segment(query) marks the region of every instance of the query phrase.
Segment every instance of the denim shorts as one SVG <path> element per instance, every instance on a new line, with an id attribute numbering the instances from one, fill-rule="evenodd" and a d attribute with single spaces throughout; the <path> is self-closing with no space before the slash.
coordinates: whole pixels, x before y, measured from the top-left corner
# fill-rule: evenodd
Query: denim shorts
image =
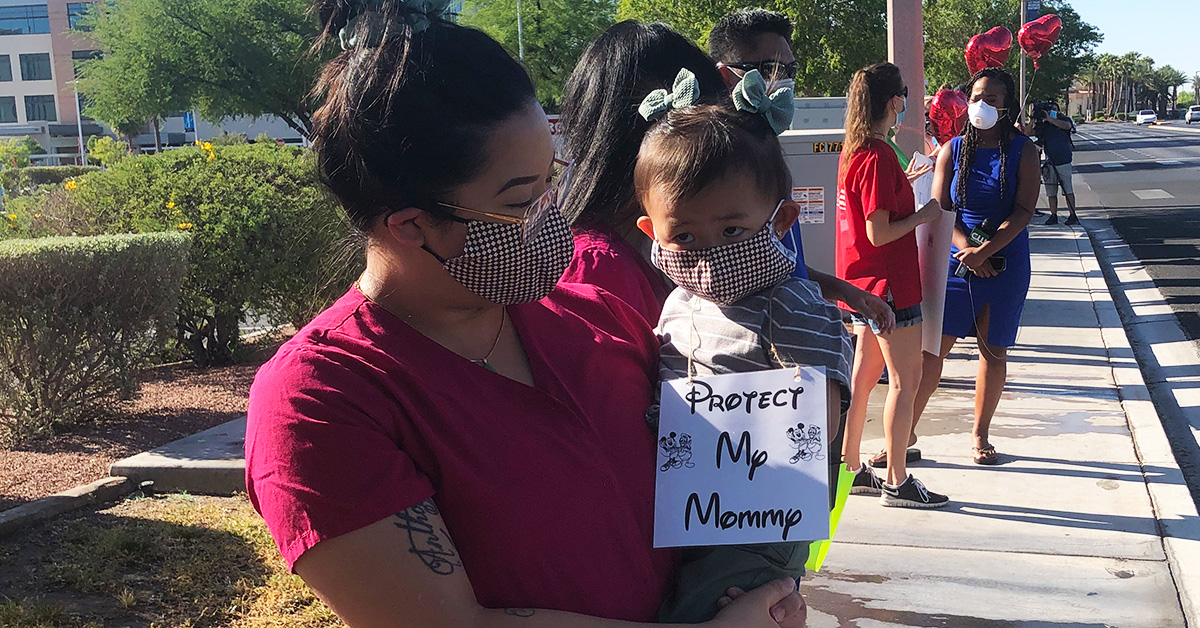
<path id="1" fill-rule="evenodd" d="M 913 306 L 901 309 L 896 309 L 893 302 L 889 300 L 887 303 L 892 309 L 895 315 L 896 322 L 895 327 L 902 328 L 916 325 L 922 323 L 922 308 L 920 303 Z M 870 327 L 873 333 L 879 334 L 882 332 L 874 320 L 868 320 L 861 316 L 856 312 L 850 312 L 850 316 L 853 324 L 857 326 L 861 325 Z"/>

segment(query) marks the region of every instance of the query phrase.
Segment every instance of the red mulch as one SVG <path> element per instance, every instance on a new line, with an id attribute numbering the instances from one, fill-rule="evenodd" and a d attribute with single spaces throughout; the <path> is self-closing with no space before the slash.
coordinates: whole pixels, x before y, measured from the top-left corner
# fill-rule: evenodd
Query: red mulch
<path id="1" fill-rule="evenodd" d="M 252 363 L 220 368 L 202 369 L 188 364 L 157 367 L 144 373 L 142 387 L 136 398 L 69 432 L 11 450 L 0 450 L 0 511 L 99 479 L 108 474 L 108 466 L 113 462 L 237 418 L 245 413 L 250 385 L 262 359 Z"/>

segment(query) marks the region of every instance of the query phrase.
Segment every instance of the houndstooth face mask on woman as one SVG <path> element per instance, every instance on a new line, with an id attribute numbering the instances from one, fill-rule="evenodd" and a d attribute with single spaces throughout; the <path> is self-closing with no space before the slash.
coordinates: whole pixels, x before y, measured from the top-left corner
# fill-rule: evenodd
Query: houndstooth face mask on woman
<path id="1" fill-rule="evenodd" d="M 524 216 L 519 217 L 480 211 L 445 203 L 438 204 L 459 214 L 475 215 L 487 220 L 469 219 L 452 214 L 451 219 L 468 225 L 463 254 L 449 259 L 442 258 L 427 247 L 422 247 L 437 259 L 451 276 L 478 296 L 497 304 L 510 305 L 540 300 L 551 293 L 569 264 L 573 254 L 573 242 L 569 226 L 560 209 L 571 185 L 574 163 L 556 160 L 551 184 L 527 209 Z"/>
<path id="2" fill-rule="evenodd" d="M 780 200 L 770 220 L 753 236 L 743 241 L 699 250 L 676 250 L 664 249 L 655 241 L 652 251 L 652 260 L 658 268 L 679 286 L 698 296 L 721 305 L 730 305 L 749 295 L 774 285 L 787 278 L 795 269 L 796 253 L 785 247 L 772 230 L 772 223 L 784 201 Z"/>
<path id="3" fill-rule="evenodd" d="M 509 305 L 540 300 L 552 291 L 569 264 L 573 253 L 573 246 L 569 226 L 560 211 L 555 209 L 547 214 L 536 235 L 528 239 L 522 238 L 522 225 L 502 224 L 473 221 L 469 223 L 463 255 L 443 260 L 443 266 L 452 277 L 478 296 L 498 304 Z"/>

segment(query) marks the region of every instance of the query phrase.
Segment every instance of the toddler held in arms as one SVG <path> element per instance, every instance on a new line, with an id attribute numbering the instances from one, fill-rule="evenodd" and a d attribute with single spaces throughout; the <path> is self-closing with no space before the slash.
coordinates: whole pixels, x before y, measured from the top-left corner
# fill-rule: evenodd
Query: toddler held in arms
<path id="1" fill-rule="evenodd" d="M 825 367 L 828 384 L 827 433 L 832 441 L 848 402 L 852 348 L 837 307 L 823 299 L 818 285 L 810 280 L 791 277 L 796 255 L 779 241 L 797 219 L 800 207 L 791 200 L 791 178 L 776 135 L 790 125 L 794 105 L 791 87 L 769 90 L 759 71 L 751 71 L 735 89 L 732 104 L 696 105 L 699 87 L 690 72 L 681 69 L 671 92 L 657 90 L 645 98 L 639 112 L 654 124 L 641 145 L 634 174 L 637 196 L 646 214 L 638 220 L 638 227 L 653 240 L 653 262 L 677 287 L 665 302 L 658 329 L 663 342 L 660 357 L 660 377 L 665 381 L 692 376 L 699 377 L 803 366 Z M 802 577 L 808 554 L 808 542 L 687 548 L 675 587 L 660 611 L 659 620 L 668 623 L 698 623 L 711 619 L 718 610 L 718 601 L 731 587 L 746 591 L 775 579 Z M 839 464 L 835 456 L 829 456 L 834 478 Z"/>

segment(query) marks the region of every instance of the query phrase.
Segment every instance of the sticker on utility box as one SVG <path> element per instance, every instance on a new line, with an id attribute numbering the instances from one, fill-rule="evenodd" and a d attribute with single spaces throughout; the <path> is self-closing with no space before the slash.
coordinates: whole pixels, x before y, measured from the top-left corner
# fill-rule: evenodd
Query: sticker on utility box
<path id="1" fill-rule="evenodd" d="M 798 224 L 825 224 L 825 189 L 821 187 L 797 187 L 792 189 L 792 200 L 798 204 L 800 209 Z"/>

